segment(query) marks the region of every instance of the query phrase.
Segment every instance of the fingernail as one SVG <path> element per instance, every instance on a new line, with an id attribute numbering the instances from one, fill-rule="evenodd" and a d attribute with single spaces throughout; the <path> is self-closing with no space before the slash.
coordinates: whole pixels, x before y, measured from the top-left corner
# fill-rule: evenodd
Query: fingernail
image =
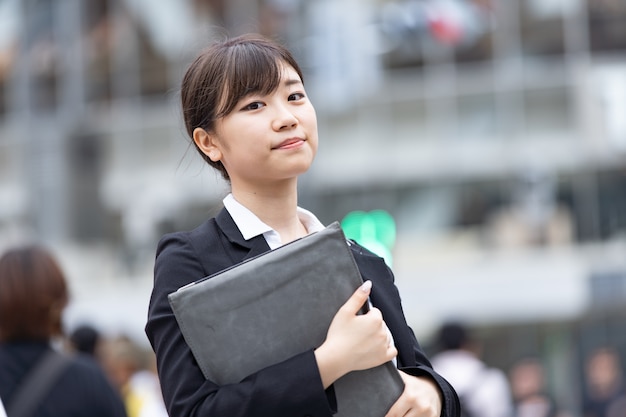
<path id="1" fill-rule="evenodd" d="M 363 292 L 367 292 L 371 289 L 372 285 L 372 282 L 369 280 L 368 280 L 364 282 L 360 288 Z"/>

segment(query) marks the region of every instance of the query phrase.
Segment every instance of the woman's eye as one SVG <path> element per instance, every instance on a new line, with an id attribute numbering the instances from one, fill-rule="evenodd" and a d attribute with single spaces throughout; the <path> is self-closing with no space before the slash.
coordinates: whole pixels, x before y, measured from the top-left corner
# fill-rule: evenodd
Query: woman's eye
<path id="1" fill-rule="evenodd" d="M 288 99 L 289 101 L 293 101 L 301 99 L 305 97 L 306 96 L 302 93 L 294 93 L 290 95 L 289 95 Z"/>
<path id="2" fill-rule="evenodd" d="M 252 102 L 244 107 L 243 110 L 255 110 L 259 109 L 264 106 L 264 104 L 260 102 Z"/>

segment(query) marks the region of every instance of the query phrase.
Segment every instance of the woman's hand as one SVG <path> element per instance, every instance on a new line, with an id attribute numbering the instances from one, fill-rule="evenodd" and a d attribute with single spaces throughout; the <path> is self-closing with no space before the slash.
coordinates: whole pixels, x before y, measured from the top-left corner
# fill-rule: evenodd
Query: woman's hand
<path id="1" fill-rule="evenodd" d="M 401 396 L 391 408 L 385 417 L 438 417 L 441 415 L 442 405 L 441 395 L 437 386 L 434 381 L 426 377 L 415 377 L 399 371 L 405 385 L 405 388 Z"/>
<path id="2" fill-rule="evenodd" d="M 315 351 L 317 361 L 324 388 L 326 388 L 342 376 L 351 371 L 367 369 L 380 365 L 390 360 L 397 355 L 397 350 L 391 343 L 387 328 L 378 309 L 372 308 L 366 314 L 356 315 L 366 302 L 371 290 L 371 281 L 366 281 L 337 312 L 330 325 L 325 342 Z"/>

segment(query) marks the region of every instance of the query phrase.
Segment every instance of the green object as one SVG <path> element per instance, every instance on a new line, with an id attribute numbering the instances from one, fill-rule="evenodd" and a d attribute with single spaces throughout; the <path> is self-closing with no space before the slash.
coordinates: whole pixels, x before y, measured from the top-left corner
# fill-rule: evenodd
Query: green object
<path id="1" fill-rule="evenodd" d="M 391 215 L 385 210 L 374 210 L 369 212 L 361 211 L 353 211 L 347 214 L 340 223 L 347 238 L 352 239 L 361 245 L 385 259 L 386 263 L 390 266 L 392 265 L 392 252 L 396 237 L 396 228 L 395 221 Z"/>

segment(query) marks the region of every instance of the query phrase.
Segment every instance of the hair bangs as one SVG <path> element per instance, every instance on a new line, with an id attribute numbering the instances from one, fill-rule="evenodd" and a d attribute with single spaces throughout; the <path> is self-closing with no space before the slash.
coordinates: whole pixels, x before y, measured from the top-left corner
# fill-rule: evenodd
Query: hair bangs
<path id="1" fill-rule="evenodd" d="M 259 48 L 256 44 L 248 43 L 238 45 L 230 49 L 224 76 L 224 88 L 217 114 L 218 118 L 229 114 L 240 100 L 251 94 L 258 94 L 262 95 L 269 94 L 278 88 L 282 72 L 283 59 L 279 54 L 265 48 Z"/>

